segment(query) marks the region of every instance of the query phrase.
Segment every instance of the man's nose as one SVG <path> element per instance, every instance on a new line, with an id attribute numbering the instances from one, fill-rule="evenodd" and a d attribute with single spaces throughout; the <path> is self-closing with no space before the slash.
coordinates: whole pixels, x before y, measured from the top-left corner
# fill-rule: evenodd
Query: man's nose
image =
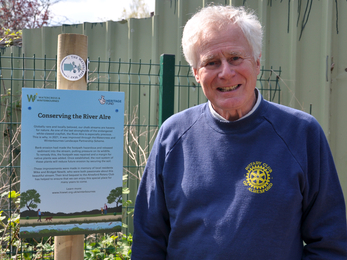
<path id="1" fill-rule="evenodd" d="M 220 70 L 218 74 L 219 78 L 224 79 L 228 79 L 232 78 L 235 74 L 235 70 L 234 66 L 230 64 L 230 63 L 225 60 L 221 61 Z"/>

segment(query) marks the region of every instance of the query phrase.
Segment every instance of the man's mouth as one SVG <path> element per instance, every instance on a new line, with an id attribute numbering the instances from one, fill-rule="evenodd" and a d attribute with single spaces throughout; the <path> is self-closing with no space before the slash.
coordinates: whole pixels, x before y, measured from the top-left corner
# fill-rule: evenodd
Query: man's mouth
<path id="1" fill-rule="evenodd" d="M 237 84 L 239 85 L 236 85 L 228 87 L 218 88 L 219 91 L 224 92 L 232 91 L 238 88 L 241 84 Z"/>

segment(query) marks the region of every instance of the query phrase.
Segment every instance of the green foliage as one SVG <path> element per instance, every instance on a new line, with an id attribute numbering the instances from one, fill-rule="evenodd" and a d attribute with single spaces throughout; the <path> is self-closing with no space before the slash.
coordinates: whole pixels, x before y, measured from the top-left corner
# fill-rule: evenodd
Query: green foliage
<path id="1" fill-rule="evenodd" d="M 94 242 L 85 243 L 85 248 L 86 248 L 84 256 L 84 260 L 96 260 L 100 259 L 111 260 L 125 260 L 130 259 L 131 254 L 132 236 L 131 234 L 127 236 L 123 234 L 117 236 L 113 235 L 106 235 L 102 237 L 100 242 Z"/>
<path id="2" fill-rule="evenodd" d="M 19 221 L 20 217 L 18 213 L 16 212 L 19 208 L 19 204 L 20 202 L 19 197 L 19 193 L 14 191 L 9 192 L 5 192 L 1 194 L 1 197 L 7 197 L 12 203 L 14 211 L 10 216 L 3 215 L 5 211 L 0 211 L 0 225 L 1 227 L 0 232 L 2 240 L 2 246 L 0 249 L 0 259 L 6 259 L 5 257 L 9 254 L 14 251 L 18 251 L 20 247 L 19 236 Z"/>
<path id="3" fill-rule="evenodd" d="M 129 206 L 133 204 L 132 200 L 128 200 L 122 203 L 124 209 L 127 210 L 124 214 L 129 215 L 133 216 L 134 208 L 132 208 L 129 210 L 126 209 L 128 209 Z M 130 189 L 126 187 L 122 189 L 122 194 L 126 195 L 129 194 L 130 194 Z M 128 178 L 128 176 L 129 175 L 125 174 L 123 176 L 123 186 L 125 186 L 127 182 Z M 122 227 L 127 228 L 127 226 L 124 222 Z"/>
<path id="4" fill-rule="evenodd" d="M 22 94 L 18 93 L 15 94 L 11 92 L 11 88 L 9 88 L 5 90 L 5 91 L 0 97 L 0 102 L 1 110 L 5 111 L 5 115 L 6 115 L 2 120 L 6 119 L 5 118 L 9 119 L 11 117 L 12 113 L 13 110 L 20 111 L 21 109 L 21 95 Z M 4 88 L 6 87 L 4 86 L 3 86 Z M 1 43 L 1 39 L 0 41 Z"/>
<path id="5" fill-rule="evenodd" d="M 20 220 L 20 216 L 18 213 L 23 195 L 20 195 L 18 192 L 12 191 L 10 192 L 3 192 L 0 196 L 3 197 L 7 197 L 13 204 L 13 213 L 8 217 L 4 216 L 4 211 L 0 211 L 0 236 L 1 240 L 0 253 L 0 259 L 21 259 L 25 260 L 34 259 L 54 259 L 54 241 L 52 237 L 43 237 L 40 242 L 33 238 L 31 239 L 24 239 L 19 237 Z M 100 241 L 96 242 L 92 239 L 85 239 L 85 247 L 84 260 L 96 260 L 100 259 L 107 260 L 129 260 L 131 255 L 132 235 L 130 234 L 127 236 L 119 232 L 112 235 L 110 233 L 100 237 Z M 30 190 L 29 194 L 37 196 L 39 194 L 34 190 Z"/>
<path id="6" fill-rule="evenodd" d="M 2 28 L 3 32 L 3 36 L 0 35 L 1 39 L 0 37 L 0 47 L 21 46 L 22 40 L 22 30 L 12 31 L 14 30 Z"/>

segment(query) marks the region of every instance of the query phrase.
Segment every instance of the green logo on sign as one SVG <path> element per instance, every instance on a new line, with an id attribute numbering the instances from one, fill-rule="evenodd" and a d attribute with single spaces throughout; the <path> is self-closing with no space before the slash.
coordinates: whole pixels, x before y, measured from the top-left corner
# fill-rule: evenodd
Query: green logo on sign
<path id="1" fill-rule="evenodd" d="M 32 102 L 30 101 L 34 102 L 37 96 L 37 94 L 35 95 L 27 95 L 28 101 L 28 102 Z"/>

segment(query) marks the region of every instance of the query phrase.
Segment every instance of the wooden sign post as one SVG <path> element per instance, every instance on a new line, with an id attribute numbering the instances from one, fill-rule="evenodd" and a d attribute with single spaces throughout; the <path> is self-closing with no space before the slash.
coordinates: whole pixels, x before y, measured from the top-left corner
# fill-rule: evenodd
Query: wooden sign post
<path id="1" fill-rule="evenodd" d="M 57 89 L 83 90 L 87 90 L 87 82 L 85 73 L 89 72 L 85 68 L 88 56 L 88 40 L 87 36 L 78 34 L 59 34 L 58 39 L 57 73 Z M 54 260 L 83 260 L 84 256 L 84 235 L 73 235 L 69 236 L 55 236 Z M 83 68 L 85 72 L 82 76 Z M 84 64 L 80 61 L 84 61 Z"/>

